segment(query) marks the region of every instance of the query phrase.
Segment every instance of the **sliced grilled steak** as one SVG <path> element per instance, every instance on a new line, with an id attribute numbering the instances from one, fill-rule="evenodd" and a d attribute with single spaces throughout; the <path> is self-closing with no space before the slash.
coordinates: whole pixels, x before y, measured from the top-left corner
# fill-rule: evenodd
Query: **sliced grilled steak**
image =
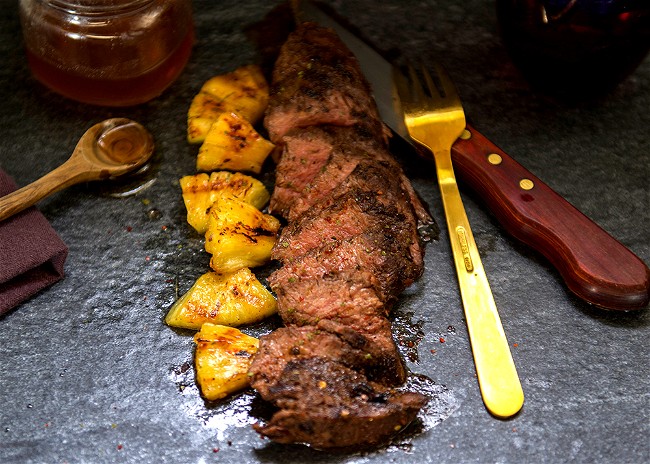
<path id="1" fill-rule="evenodd" d="M 426 398 L 417 393 L 397 392 L 367 380 L 363 375 L 336 362 L 326 359 L 316 357 L 291 361 L 286 364 L 277 382 L 268 389 L 268 399 L 275 402 L 280 409 L 267 424 L 254 426 L 260 433 L 280 443 L 308 443 L 317 448 L 329 449 L 371 447 L 382 443 L 414 419 L 418 411 L 426 402 Z"/>
<path id="2" fill-rule="evenodd" d="M 262 434 L 281 443 L 308 443 L 321 449 L 371 446 L 382 442 L 412 420 L 427 400 L 420 393 L 403 393 L 390 388 L 405 382 L 406 370 L 392 335 L 388 315 L 399 294 L 423 272 L 423 248 L 417 232 L 418 221 L 432 221 L 395 159 L 388 153 L 386 133 L 356 60 L 332 31 L 303 23 L 283 46 L 273 74 L 273 89 L 265 122 L 272 141 L 282 148 L 270 210 L 289 220 L 273 251 L 273 258 L 282 261 L 282 267 L 267 278 L 277 296 L 279 313 L 287 326 L 263 337 L 250 369 L 252 387 L 279 409 L 267 423 L 254 426 Z"/>
<path id="3" fill-rule="evenodd" d="M 376 133 L 378 137 L 385 137 L 385 129 L 381 123 L 367 83 L 354 56 L 345 46 L 334 32 L 305 22 L 292 34 L 282 48 L 274 69 L 270 100 L 264 124 L 273 143 L 280 143 L 283 136 L 295 128 L 329 124 L 343 126 L 364 125 Z"/>

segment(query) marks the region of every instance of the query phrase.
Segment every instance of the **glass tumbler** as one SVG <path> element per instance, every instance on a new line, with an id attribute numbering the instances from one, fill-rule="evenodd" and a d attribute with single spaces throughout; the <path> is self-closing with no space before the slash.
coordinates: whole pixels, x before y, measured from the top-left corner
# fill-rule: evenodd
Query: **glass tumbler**
<path id="1" fill-rule="evenodd" d="M 498 18 L 503 39 L 513 59 L 526 77 L 536 88 L 561 97 L 582 99 L 603 95 L 612 90 L 640 64 L 650 49 L 650 0 L 496 0 Z"/>
<path id="2" fill-rule="evenodd" d="M 194 40 L 191 0 L 20 0 L 20 15 L 28 63 L 34 76 L 45 85 L 61 95 L 81 102 L 104 106 L 129 106 L 146 102 L 160 95 L 180 74 L 189 59 Z"/>

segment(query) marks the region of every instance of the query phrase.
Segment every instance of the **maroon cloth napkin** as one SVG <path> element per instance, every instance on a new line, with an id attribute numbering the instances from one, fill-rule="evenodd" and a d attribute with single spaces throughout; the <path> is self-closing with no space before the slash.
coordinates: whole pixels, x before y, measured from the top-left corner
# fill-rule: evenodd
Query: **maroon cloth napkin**
<path id="1" fill-rule="evenodd" d="M 0 222 L 0 316 L 41 290 L 60 280 L 64 274 L 63 268 L 68 252 L 68 248 L 56 233 L 44 216 L 35 207 L 31 207 L 5 220 Z M 0 197 L 16 190 L 17 186 L 9 176 L 0 169 Z"/>

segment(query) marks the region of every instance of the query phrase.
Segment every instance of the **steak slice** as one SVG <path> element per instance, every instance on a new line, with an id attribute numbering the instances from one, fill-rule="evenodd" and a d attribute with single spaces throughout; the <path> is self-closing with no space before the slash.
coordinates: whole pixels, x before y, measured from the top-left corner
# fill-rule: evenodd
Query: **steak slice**
<path id="1" fill-rule="evenodd" d="M 359 126 L 348 127 L 326 126 L 316 126 L 292 131 L 282 138 L 282 153 L 276 171 L 276 187 L 272 195 L 270 207 L 272 213 L 278 214 L 290 220 L 297 214 L 290 215 L 290 210 L 294 203 L 314 190 L 325 188 L 334 188 L 350 174 L 361 159 L 394 161 L 391 155 L 382 148 L 367 131 Z"/>
<path id="2" fill-rule="evenodd" d="M 377 204 L 381 204 L 388 211 L 395 211 L 395 217 L 399 218 L 400 224 L 399 228 L 407 227 L 409 231 L 409 236 L 404 242 L 409 248 L 410 259 L 419 271 L 414 274 L 420 276 L 424 268 L 423 254 L 424 250 L 418 231 L 418 220 L 413 207 L 411 194 L 402 187 L 402 179 L 395 175 L 395 167 L 390 163 L 385 163 L 374 161 L 360 161 L 353 170 L 341 183 L 334 187 L 328 186 L 324 181 L 321 188 L 317 188 L 314 184 L 307 194 L 297 199 L 294 203 L 289 214 L 289 221 L 302 221 L 302 215 L 317 216 L 332 205 L 338 203 L 347 192 L 363 192 L 375 197 Z M 286 235 L 278 241 L 280 247 L 284 247 Z M 330 172 L 327 171 L 321 175 L 324 179 Z M 278 250 L 277 257 L 282 256 Z M 395 224 L 393 221 L 385 224 Z M 293 247 L 288 246 L 289 251 Z"/>
<path id="3" fill-rule="evenodd" d="M 367 359 L 372 360 L 372 364 L 382 366 L 381 375 L 377 380 L 393 386 L 405 381 L 405 370 L 398 350 L 392 337 L 391 325 L 386 316 L 387 305 L 379 298 L 373 286 L 366 281 L 374 278 L 371 273 L 343 272 L 318 278 L 298 279 L 285 286 L 277 287 L 279 313 L 287 325 L 312 326 L 324 331 L 339 335 L 366 353 Z M 275 284 L 288 284 L 277 279 Z M 310 295 L 306 299 L 301 295 Z"/>
<path id="4" fill-rule="evenodd" d="M 291 206 L 296 199 L 300 197 L 304 190 L 323 168 L 330 158 L 334 147 L 328 138 L 327 132 L 317 126 L 291 133 L 283 138 L 283 150 L 276 169 L 276 179 L 269 206 L 271 213 L 287 217 Z"/>
<path id="5" fill-rule="evenodd" d="M 380 174 L 393 176 L 394 166 L 392 172 L 387 171 L 392 163 L 375 158 L 370 158 L 367 152 L 363 151 L 360 155 L 356 156 L 335 153 L 321 171 L 305 189 L 303 194 L 294 201 L 287 216 L 288 221 L 295 221 L 308 210 L 322 202 L 325 205 L 337 200 L 340 195 L 344 194 L 351 188 L 372 192 L 376 194 L 383 194 L 386 187 L 393 193 L 399 194 L 400 190 L 392 190 L 384 180 L 383 188 L 379 188 Z M 375 177 L 358 177 L 366 175 Z"/>
<path id="6" fill-rule="evenodd" d="M 400 385 L 405 379 L 405 371 L 400 358 L 372 354 L 376 351 L 367 338 L 354 331 L 341 326 L 325 323 L 314 326 L 290 326 L 281 328 L 261 337 L 258 351 L 249 370 L 251 384 L 265 400 L 269 395 L 269 388 L 277 383 L 287 363 L 301 359 L 317 357 L 324 358 L 361 372 L 368 377 L 388 385 Z"/>
<path id="7" fill-rule="evenodd" d="M 332 30 L 321 28 L 311 23 L 304 23 L 291 35 L 282 47 L 273 72 L 270 100 L 264 123 L 270 138 L 275 144 L 280 144 L 282 137 L 294 128 L 329 124 L 343 126 L 364 125 L 370 128 L 381 138 L 385 138 L 386 130 L 380 120 L 367 83 L 353 54 L 349 51 Z"/>
<path id="8" fill-rule="evenodd" d="M 332 242 L 345 240 L 360 234 L 369 229 L 385 229 L 384 225 L 389 225 L 403 219 L 394 205 L 385 206 L 378 201 L 377 197 L 374 193 L 354 190 L 349 191 L 330 202 L 322 202 L 307 212 L 297 220 L 289 223 L 282 231 L 272 252 L 272 258 L 284 261 L 295 258 L 304 254 L 313 249 L 318 248 Z"/>
<path id="9" fill-rule="evenodd" d="M 275 384 L 270 387 L 266 399 L 280 408 L 266 424 L 257 424 L 253 427 L 261 434 L 279 443 L 308 443 L 317 448 L 330 449 L 364 448 L 382 444 L 413 420 L 427 401 L 426 397 L 418 393 L 394 391 L 370 381 L 360 373 L 332 360 L 317 357 L 288 361 Z"/>
<path id="10" fill-rule="evenodd" d="M 373 288 L 382 302 L 387 306 L 385 316 L 398 295 L 420 275 L 421 269 L 414 265 L 410 257 L 408 245 L 401 241 L 399 236 L 390 233 L 399 228 L 399 223 L 385 229 L 380 228 L 369 229 L 354 237 L 343 241 L 336 240 L 285 262 L 284 266 L 273 273 L 269 278 L 270 285 L 278 294 L 287 295 L 291 287 L 298 287 L 301 281 L 308 281 L 336 275 L 343 272 L 358 273 L 364 277 L 363 281 Z M 313 287 L 309 294 L 317 290 Z M 373 278 L 364 278 L 367 274 Z M 332 298 L 328 294 L 324 298 Z M 281 301 L 278 306 L 282 307 Z"/>
<path id="11" fill-rule="evenodd" d="M 405 200 L 398 200 L 398 205 L 406 209 L 413 210 L 408 214 L 415 215 L 414 223 L 419 226 L 428 226 L 435 223 L 426 206 L 419 197 L 398 163 L 387 150 L 376 145 L 356 143 L 348 143 L 349 149 L 332 150 L 330 157 L 321 167 L 319 172 L 307 183 L 301 186 L 300 194 L 294 195 L 279 214 L 291 221 L 296 220 L 305 212 L 321 201 L 327 200 L 330 195 L 336 196 L 344 192 L 347 187 L 360 184 L 368 184 L 368 190 L 373 190 L 381 194 L 391 193 Z"/>

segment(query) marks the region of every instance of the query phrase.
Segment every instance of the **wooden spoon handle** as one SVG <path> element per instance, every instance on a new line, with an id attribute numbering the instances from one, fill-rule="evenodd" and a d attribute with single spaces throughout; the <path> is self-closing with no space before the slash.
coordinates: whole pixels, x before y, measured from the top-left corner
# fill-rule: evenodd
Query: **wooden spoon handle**
<path id="1" fill-rule="evenodd" d="M 33 205 L 42 199 L 50 195 L 71 185 L 87 180 L 90 180 L 97 175 L 84 171 L 82 163 L 73 158 L 71 158 L 60 166 L 37 180 L 11 193 L 0 198 L 0 221 L 1 221 Z"/>
<path id="2" fill-rule="evenodd" d="M 650 298 L 650 271 L 643 261 L 549 187 L 473 128 L 468 127 L 471 137 L 465 140 L 459 138 L 452 150 L 452 157 L 458 176 L 478 192 L 505 229 L 515 237 L 543 254 L 557 268 L 570 290 L 583 299 L 595 305 L 610 309 L 629 310 L 645 308 Z"/>

